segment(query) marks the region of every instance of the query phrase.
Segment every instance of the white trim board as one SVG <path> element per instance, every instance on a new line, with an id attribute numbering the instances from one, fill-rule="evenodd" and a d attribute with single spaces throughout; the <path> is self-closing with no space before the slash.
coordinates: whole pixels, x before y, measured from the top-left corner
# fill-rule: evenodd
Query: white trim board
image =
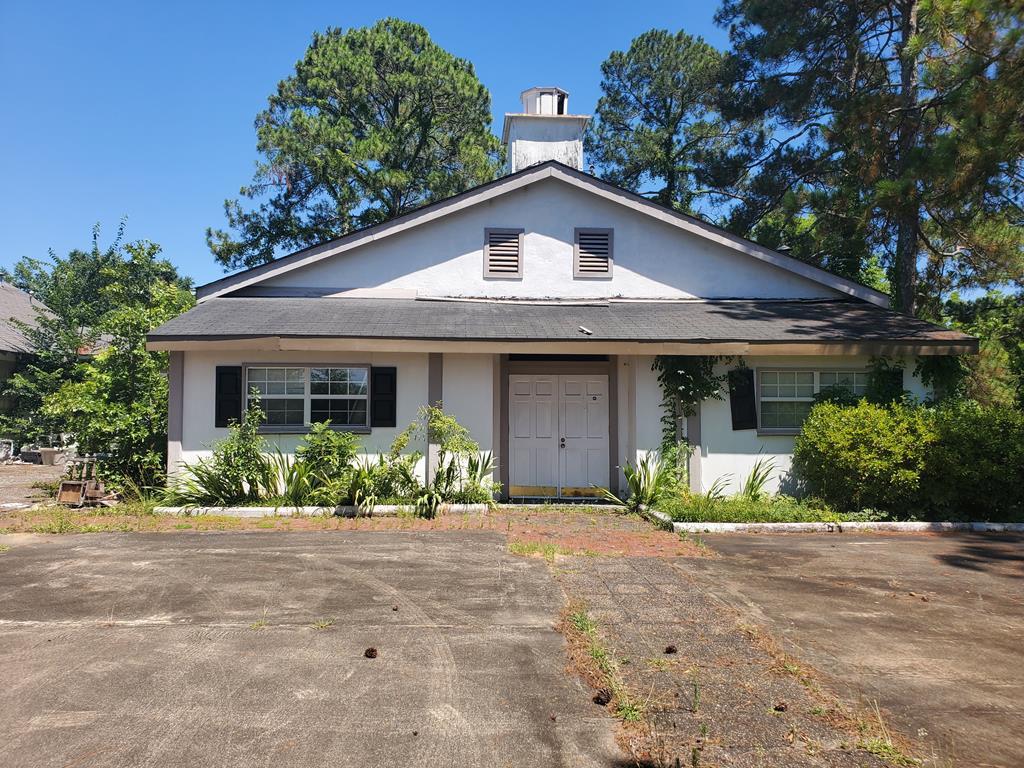
<path id="1" fill-rule="evenodd" d="M 877 291 L 731 233 L 700 219 L 667 209 L 647 199 L 555 161 L 547 161 L 435 203 L 430 204 L 388 221 L 344 236 L 198 287 L 196 293 L 199 302 L 250 287 L 263 281 L 438 219 L 546 179 L 555 179 L 673 226 L 830 288 L 838 292 L 884 307 L 889 307 L 889 297 Z"/>

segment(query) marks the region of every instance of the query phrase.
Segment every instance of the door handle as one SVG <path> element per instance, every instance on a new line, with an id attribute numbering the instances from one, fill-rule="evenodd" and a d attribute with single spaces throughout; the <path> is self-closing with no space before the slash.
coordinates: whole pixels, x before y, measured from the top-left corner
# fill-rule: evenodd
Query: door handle
<path id="1" fill-rule="evenodd" d="M 565 448 L 566 444 L 566 439 L 567 438 L 564 437 L 560 438 L 560 446 L 561 448 Z"/>

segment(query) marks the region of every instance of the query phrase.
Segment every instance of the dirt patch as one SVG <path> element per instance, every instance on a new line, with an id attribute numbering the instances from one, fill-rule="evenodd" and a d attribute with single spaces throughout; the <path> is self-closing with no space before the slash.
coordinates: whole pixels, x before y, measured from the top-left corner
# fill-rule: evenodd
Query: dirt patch
<path id="1" fill-rule="evenodd" d="M 688 563 L 700 589 L 709 591 L 771 634 L 784 650 L 818 669 L 831 689 L 871 710 L 877 701 L 894 729 L 914 737 L 927 766 L 1019 766 L 1024 752 L 1024 678 L 1020 642 L 1024 632 L 1024 536 L 1006 533 L 890 534 L 845 534 L 832 536 L 810 535 L 761 536 L 737 535 L 707 536 L 707 542 L 722 556 Z"/>
<path id="2" fill-rule="evenodd" d="M 849 767 L 913 764 L 905 757 L 911 745 L 888 731 L 884 712 L 857 712 L 839 701 L 807 666 L 782 652 L 762 630 L 742 622 L 740 616 L 688 577 L 686 561 L 624 557 L 615 559 L 576 558 L 552 568 L 575 612 L 583 604 L 601 649 L 611 662 L 616 682 L 613 687 L 595 666 L 589 647 L 571 627 L 566 631 L 571 665 L 596 692 L 605 687 L 613 690 L 611 709 L 623 698 L 640 718 L 623 718 L 619 742 L 639 766 L 763 766 L 767 765 Z"/>
<path id="3" fill-rule="evenodd" d="M 670 557 L 710 555 L 709 550 L 672 532 L 659 529 L 640 517 L 627 515 L 609 507 L 523 507 L 508 505 L 480 514 L 446 514 L 430 520 L 411 517 L 301 517 L 269 516 L 261 518 L 240 518 L 209 514 L 190 516 L 154 515 L 129 507 L 93 510 L 80 510 L 52 507 L 0 512 L 0 533 L 34 532 L 39 533 L 120 532 L 245 531 L 487 531 L 507 534 L 510 542 L 521 542 L 545 551 L 613 556 Z"/>
<path id="4" fill-rule="evenodd" d="M 64 467 L 57 465 L 48 466 L 31 464 L 0 464 L 0 503 L 6 504 L 42 501 L 53 496 L 51 491 L 34 486 L 54 483 L 63 475 Z"/>

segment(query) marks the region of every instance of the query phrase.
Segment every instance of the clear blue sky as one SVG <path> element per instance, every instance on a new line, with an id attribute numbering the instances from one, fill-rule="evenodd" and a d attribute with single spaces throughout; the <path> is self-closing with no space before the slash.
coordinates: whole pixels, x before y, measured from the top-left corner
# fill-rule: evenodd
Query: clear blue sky
<path id="1" fill-rule="evenodd" d="M 714 4 L 702 2 L 576 3 L 294 2 L 101 2 L 34 3 L 0 0 L 0 65 L 5 79 L 0 112 L 0 140 L 4 149 L 3 183 L 0 187 L 0 264 L 6 267 L 25 254 L 44 258 L 49 247 L 60 253 L 88 245 L 92 224 L 101 222 L 107 241 L 123 216 L 128 216 L 127 238 L 154 240 L 180 269 L 201 284 L 223 274 L 205 246 L 205 227 L 223 225 L 222 203 L 250 179 L 256 156 L 253 121 L 271 93 L 303 54 L 315 29 L 369 25 L 387 15 L 422 23 L 441 46 L 473 62 L 479 76 L 492 95 L 497 132 L 503 112 L 518 110 L 518 92 L 534 84 L 557 85 L 569 90 L 572 112 L 591 113 L 598 97 L 601 63 L 610 51 L 627 48 L 632 37 L 652 27 L 686 30 L 724 48 L 726 35 L 712 24 Z"/>

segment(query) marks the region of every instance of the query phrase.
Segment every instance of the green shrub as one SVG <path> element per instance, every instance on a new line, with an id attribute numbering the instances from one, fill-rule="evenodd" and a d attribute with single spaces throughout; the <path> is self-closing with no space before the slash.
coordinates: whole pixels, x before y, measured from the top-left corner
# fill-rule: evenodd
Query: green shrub
<path id="1" fill-rule="evenodd" d="M 331 429 L 329 423 L 314 424 L 292 458 L 278 450 L 272 456 L 265 453 L 266 445 L 257 430 L 264 416 L 255 398 L 240 424 L 230 425 L 228 438 L 214 447 L 212 457 L 186 465 L 162 495 L 163 503 L 189 507 L 234 505 L 246 503 L 269 503 L 284 506 L 333 506 L 351 502 L 368 511 L 381 504 L 414 504 L 422 515 L 433 516 L 441 503 L 492 503 L 498 486 L 492 479 L 494 465 L 491 453 L 481 453 L 466 429 L 439 408 L 421 408 L 419 419 L 396 436 L 387 452 L 356 464 L 358 438 L 352 433 Z M 406 452 L 414 435 L 422 435 L 439 445 L 436 470 L 429 486 L 424 487 L 415 472 L 422 455 L 419 451 Z"/>
<path id="2" fill-rule="evenodd" d="M 436 406 L 425 406 L 420 409 L 415 431 L 437 446 L 436 468 L 430 483 L 420 491 L 416 501 L 417 508 L 422 516 L 433 517 L 441 503 L 492 503 L 498 485 L 490 478 L 493 471 L 493 458 L 490 453 L 481 454 L 479 445 L 473 440 L 468 430 L 452 416 Z"/>
<path id="3" fill-rule="evenodd" d="M 359 439 L 356 434 L 331 428 L 329 421 L 313 424 L 296 451 L 296 463 L 304 469 L 295 471 L 304 474 L 305 480 L 294 478 L 297 482 L 306 484 L 305 504 L 320 506 L 334 506 L 349 501 L 353 469 L 359 448 Z"/>
<path id="4" fill-rule="evenodd" d="M 349 496 L 353 503 L 368 511 L 381 504 L 402 503 L 414 503 L 423 487 L 415 473 L 416 465 L 423 455 L 419 452 L 404 453 L 416 429 L 416 424 L 412 424 L 395 437 L 388 452 L 378 454 L 376 460 L 366 459 L 355 466 L 351 474 Z"/>
<path id="5" fill-rule="evenodd" d="M 813 407 L 796 440 L 793 465 L 794 471 L 810 493 L 838 510 L 847 511 L 876 508 L 903 515 L 921 508 L 921 478 L 929 453 L 938 439 L 932 412 L 925 408 L 904 404 L 878 405 L 862 401 L 851 407 L 831 402 L 820 402 Z"/>
<path id="6" fill-rule="evenodd" d="M 913 516 L 934 520 L 1024 520 L 1024 414 L 1012 408 L 958 401 L 934 407 L 903 404 L 883 406 L 861 402 L 852 406 L 820 402 L 811 411 L 795 444 L 793 469 L 806 490 L 842 512 L 871 508 L 884 510 L 902 519 Z"/>
<path id="7" fill-rule="evenodd" d="M 276 487 L 275 466 L 270 457 L 264 452 L 265 444 L 257 432 L 264 415 L 257 401 L 253 400 L 240 423 L 230 424 L 228 438 L 215 446 L 211 457 L 202 459 L 184 466 L 177 477 L 172 479 L 163 495 L 164 504 L 192 507 L 205 506 L 228 506 L 261 501 L 271 495 Z"/>
<path id="8" fill-rule="evenodd" d="M 921 483 L 923 501 L 929 515 L 937 518 L 953 520 L 1018 520 L 1024 518 L 1024 412 L 1006 407 L 983 407 L 971 401 L 942 405 L 933 412 L 938 439 L 930 448 Z"/>

